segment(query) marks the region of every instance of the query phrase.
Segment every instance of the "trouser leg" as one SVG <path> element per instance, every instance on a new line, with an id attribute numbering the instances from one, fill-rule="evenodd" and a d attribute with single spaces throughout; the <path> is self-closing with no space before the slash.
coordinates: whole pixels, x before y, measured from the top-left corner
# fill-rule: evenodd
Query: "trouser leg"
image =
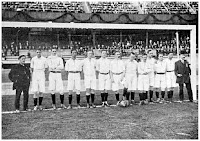
<path id="1" fill-rule="evenodd" d="M 15 103 L 15 107 L 18 111 L 20 107 L 20 98 L 22 90 L 23 89 L 16 89 Z"/>

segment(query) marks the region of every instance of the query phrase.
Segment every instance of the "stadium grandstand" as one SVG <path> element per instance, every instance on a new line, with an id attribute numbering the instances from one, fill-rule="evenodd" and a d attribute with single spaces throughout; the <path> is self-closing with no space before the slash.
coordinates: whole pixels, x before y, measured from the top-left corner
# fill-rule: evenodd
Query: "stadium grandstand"
<path id="1" fill-rule="evenodd" d="M 175 35 L 175 31 L 147 31 L 135 30 L 131 31 L 127 30 L 102 30 L 98 29 L 94 30 L 86 29 L 77 29 L 79 30 L 72 29 L 36 28 L 12 28 L 3 28 L 2 40 L 2 56 L 3 60 L 9 60 L 10 56 L 17 56 L 21 53 L 27 52 L 30 56 L 34 54 L 30 53 L 37 48 L 48 51 L 51 47 L 55 46 L 64 50 L 75 48 L 77 49 L 79 55 L 84 55 L 88 48 L 91 48 L 96 50 L 107 49 L 110 56 L 113 55 L 114 49 L 120 49 L 123 55 L 126 56 L 130 51 L 134 50 L 140 53 L 148 49 L 154 49 L 156 53 L 163 52 L 165 55 L 169 52 L 177 53 L 177 49 L 176 45 L 177 39 Z M 169 15 L 186 14 L 197 15 L 198 11 L 198 2 L 165 2 L 161 1 L 159 2 L 155 1 L 143 2 L 127 2 L 123 1 L 119 2 L 115 1 L 107 2 L 98 2 L 94 1 L 88 2 L 46 2 L 10 2 L 2 2 L 3 20 L 7 21 L 13 13 L 15 16 L 19 18 L 19 13 L 23 14 L 24 17 L 30 16 L 35 17 L 34 12 L 45 13 L 52 13 L 49 15 L 52 19 L 60 13 L 94 14 L 112 14 L 116 14 L 119 18 L 120 14 L 128 14 L 122 16 L 126 16 L 129 14 L 141 15 L 162 14 Z M 179 50 L 183 50 L 188 56 L 190 52 L 190 38 L 189 31 L 181 31 L 179 39 Z M 56 12 L 56 15 L 51 14 Z M 76 16 L 75 14 L 70 16 Z"/>
<path id="2" fill-rule="evenodd" d="M 166 2 L 162 1 L 158 2 L 159 1 L 143 2 L 127 2 L 123 1 L 119 2 L 120 1 L 104 2 L 93 1 L 89 2 L 70 2 L 66 1 L 64 2 L 2 2 L 2 9 L 4 10 L 17 11 L 23 11 L 52 12 L 63 12 L 84 13 L 124 13 L 145 14 L 150 14 L 148 13 L 157 14 L 173 14 L 177 13 L 188 14 L 197 14 L 198 10 L 198 2 Z"/>

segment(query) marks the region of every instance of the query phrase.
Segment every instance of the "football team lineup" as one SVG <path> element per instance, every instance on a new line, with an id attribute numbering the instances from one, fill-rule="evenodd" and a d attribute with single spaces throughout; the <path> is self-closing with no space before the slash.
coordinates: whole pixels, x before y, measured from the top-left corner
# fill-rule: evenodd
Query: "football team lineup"
<path id="1" fill-rule="evenodd" d="M 184 101 L 183 84 L 187 85 L 186 86 L 189 100 L 187 101 L 194 102 L 193 97 L 190 80 L 191 69 L 187 60 L 185 54 L 181 53 L 178 61 L 173 58 L 173 53 L 169 53 L 167 58 L 165 60 L 162 53 L 158 53 L 158 59 L 153 58 L 153 54 L 152 50 L 148 50 L 147 53 L 142 54 L 141 58 L 138 60 L 135 53 L 131 52 L 127 61 L 122 61 L 120 51 L 116 50 L 115 53 L 114 59 L 110 61 L 107 57 L 107 50 L 101 50 L 101 59 L 94 59 L 92 50 L 87 50 L 87 57 L 83 60 L 76 60 L 77 51 L 72 49 L 71 52 L 71 58 L 64 63 L 61 57 L 57 57 L 57 48 L 52 48 L 50 57 L 46 58 L 41 55 L 41 50 L 37 49 L 36 51 L 37 55 L 31 59 L 30 68 L 25 65 L 25 55 L 19 56 L 19 64 L 12 68 L 9 74 L 9 79 L 13 82 L 13 90 L 16 89 L 15 111 L 3 112 L 4 113 L 21 113 L 19 101 L 22 90 L 24 95 L 23 111 L 31 111 L 44 110 L 42 102 L 45 91 L 45 71 L 49 71 L 49 90 L 51 94 L 52 104 L 52 109 L 56 111 L 56 97 L 55 93 L 59 93 L 60 97 L 61 108 L 66 109 L 70 109 L 74 108 L 72 105 L 72 95 L 75 89 L 77 107 L 74 109 L 83 108 L 80 103 L 81 81 L 81 73 L 84 77 L 84 85 L 86 92 L 86 102 L 87 100 L 86 108 L 118 106 L 126 107 L 132 105 L 143 105 L 159 103 L 168 103 L 177 102 L 181 103 Z M 61 71 L 64 68 L 68 75 L 68 83 L 67 85 L 69 106 L 67 108 L 64 103 L 64 89 Z M 95 95 L 97 88 L 97 83 L 96 74 L 98 74 L 98 90 L 100 91 L 101 101 L 102 102 L 101 106 L 95 106 Z M 108 91 L 112 90 L 115 94 L 116 104 L 112 105 L 108 104 Z M 33 110 L 28 108 L 28 100 L 29 86 L 31 91 L 33 94 L 34 106 Z M 175 83 L 179 83 L 179 101 L 173 99 L 174 88 L 178 85 Z M 139 104 L 134 100 L 136 91 L 139 92 Z M 155 92 L 156 99 L 152 98 Z M 30 86 L 31 77 L 32 79 L 32 85 Z M 122 99 L 119 98 L 122 93 Z M 47 110 L 51 109 L 44 109 Z"/>

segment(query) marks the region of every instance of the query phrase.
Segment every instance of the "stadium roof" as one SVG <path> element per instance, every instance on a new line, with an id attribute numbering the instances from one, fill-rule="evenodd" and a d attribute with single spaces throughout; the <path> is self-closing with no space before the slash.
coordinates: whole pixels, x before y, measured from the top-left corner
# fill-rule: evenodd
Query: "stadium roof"
<path id="1" fill-rule="evenodd" d="M 64 13 L 44 12 L 25 12 L 19 11 L 21 12 L 7 11 L 3 10 L 2 13 L 2 20 L 5 21 L 27 22 L 45 22 L 66 23 L 103 23 L 124 24 L 168 24 L 183 25 L 187 25 L 189 24 L 193 25 L 197 25 L 198 23 L 198 14 L 188 15 L 190 14 L 175 14 L 171 15 L 167 14 L 129 14 L 125 13 L 119 14 L 110 14 L 84 13 Z"/>

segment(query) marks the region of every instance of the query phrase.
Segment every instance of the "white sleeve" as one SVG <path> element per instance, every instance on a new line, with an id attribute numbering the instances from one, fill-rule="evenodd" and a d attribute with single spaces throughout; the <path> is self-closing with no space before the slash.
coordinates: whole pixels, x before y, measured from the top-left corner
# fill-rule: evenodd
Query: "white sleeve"
<path id="1" fill-rule="evenodd" d="M 138 63 L 138 73 L 144 73 L 144 70 L 141 69 L 141 65 L 142 64 Z"/>
<path id="2" fill-rule="evenodd" d="M 62 58 L 59 58 L 59 66 L 58 64 L 57 69 L 61 70 L 65 67 L 64 66 Z"/>
<path id="3" fill-rule="evenodd" d="M 113 61 L 111 61 L 110 64 L 110 71 L 112 72 L 113 65 Z"/>
<path id="4" fill-rule="evenodd" d="M 45 57 L 44 62 L 44 67 L 47 68 L 48 68 L 47 59 Z"/>
<path id="5" fill-rule="evenodd" d="M 99 72 L 100 67 L 99 58 L 96 62 L 96 70 L 98 70 Z"/>
<path id="6" fill-rule="evenodd" d="M 31 59 L 30 68 L 34 68 L 34 58 Z"/>
<path id="7" fill-rule="evenodd" d="M 50 57 L 48 57 L 47 60 L 47 62 L 49 69 L 53 69 L 53 67 L 52 62 Z"/>
<path id="8" fill-rule="evenodd" d="M 125 71 L 125 62 L 122 61 L 122 70 Z"/>
<path id="9" fill-rule="evenodd" d="M 84 65 L 85 59 L 81 61 L 79 61 L 79 70 L 82 71 L 83 70 L 84 72 Z"/>
<path id="10" fill-rule="evenodd" d="M 67 60 L 65 66 L 65 70 L 68 71 L 70 70 L 68 70 L 69 68 L 69 60 Z"/>

